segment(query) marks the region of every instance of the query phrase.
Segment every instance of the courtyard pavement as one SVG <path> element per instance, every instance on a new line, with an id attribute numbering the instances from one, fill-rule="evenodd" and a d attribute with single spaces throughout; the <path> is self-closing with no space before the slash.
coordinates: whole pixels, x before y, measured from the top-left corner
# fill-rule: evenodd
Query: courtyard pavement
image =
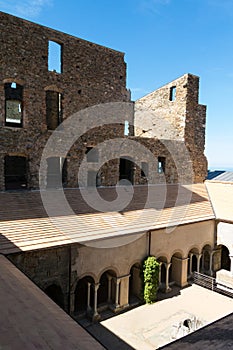
<path id="1" fill-rule="evenodd" d="M 179 294 L 170 298 L 168 294 L 166 299 L 157 302 L 151 305 L 143 305 L 132 310 L 114 317 L 108 319 L 101 322 L 101 325 L 105 327 L 119 338 L 134 349 L 139 350 L 154 350 L 189 333 L 189 329 L 185 320 L 189 320 L 188 323 L 193 330 L 197 329 L 233 312 L 233 299 L 195 285 L 190 286 L 190 287 L 180 290 Z"/>

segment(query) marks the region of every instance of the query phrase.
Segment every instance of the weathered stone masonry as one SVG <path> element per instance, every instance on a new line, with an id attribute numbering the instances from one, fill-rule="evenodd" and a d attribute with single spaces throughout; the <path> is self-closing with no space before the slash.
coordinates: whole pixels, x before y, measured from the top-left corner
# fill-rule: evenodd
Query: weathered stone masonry
<path id="1" fill-rule="evenodd" d="M 53 91 L 61 94 L 62 112 L 62 119 L 64 120 L 74 113 L 87 107 L 106 102 L 128 101 L 129 95 L 126 86 L 126 65 L 124 61 L 124 54 L 65 34 L 15 17 L 0 12 L 0 29 L 1 33 L 0 40 L 1 47 L 0 58 L 1 69 L 0 74 L 0 123 L 1 155 L 0 188 L 4 190 L 4 158 L 5 154 L 25 156 L 29 160 L 28 183 L 28 188 L 38 188 L 38 172 L 41 154 L 45 144 L 52 131 L 47 130 L 46 117 L 46 91 Z M 22 120 L 22 128 L 5 126 L 5 95 L 4 88 L 6 83 L 14 82 L 23 87 Z M 62 65 L 62 74 L 48 70 L 48 47 L 49 39 L 61 45 Z M 102 130 L 102 134 L 109 134 L 109 129 Z M 81 159 L 86 151 L 82 151 Z M 74 167 L 69 163 L 70 170 Z M 123 135 L 122 128 L 120 134 Z"/>
<path id="2" fill-rule="evenodd" d="M 136 101 L 135 106 L 135 135 L 148 138 L 156 138 L 164 140 L 183 141 L 190 155 L 190 159 L 193 164 L 193 174 L 194 172 L 193 182 L 201 182 L 205 179 L 207 172 L 207 161 L 204 155 L 205 143 L 205 130 L 206 106 L 200 105 L 198 101 L 199 97 L 199 77 L 190 74 L 186 74 L 179 78 L 143 97 Z M 142 121 L 141 116 L 144 110 L 149 110 L 144 116 Z"/>
<path id="3" fill-rule="evenodd" d="M 0 189 L 5 190 L 4 167 L 5 155 L 26 157 L 27 163 L 27 189 L 38 189 L 38 174 L 42 152 L 47 141 L 56 125 L 56 118 L 64 120 L 74 113 L 87 107 L 106 102 L 124 102 L 129 101 L 129 94 L 126 88 L 126 65 L 122 53 L 88 42 L 54 30 L 8 15 L 0 12 L 1 43 L 0 62 L 1 66 L 0 77 L 0 138 L 1 142 L 0 155 Z M 206 177 L 207 163 L 204 154 L 204 140 L 206 107 L 198 104 L 199 77 L 187 74 L 182 77 L 170 83 L 139 100 L 135 104 L 135 130 L 131 126 L 129 135 L 131 139 L 144 145 L 154 154 L 154 166 L 157 167 L 158 157 L 166 159 L 165 177 L 157 173 L 155 182 L 166 181 L 170 183 L 175 182 L 202 182 Z M 78 187 L 78 170 L 88 147 L 93 147 L 108 139 L 118 137 L 129 138 L 124 133 L 124 126 L 117 124 L 91 130 L 80 138 L 73 146 L 67 156 L 65 186 L 70 187 Z M 22 119 L 21 124 L 12 126 L 5 118 L 6 100 L 6 89 L 14 82 L 22 92 L 22 101 L 19 101 Z M 119 179 L 119 158 L 105 164 L 100 171 L 98 183 L 104 186 L 115 185 Z M 61 73 L 48 70 L 49 41 L 60 44 L 61 58 Z M 169 143 L 173 143 L 178 150 L 183 142 L 191 155 L 188 163 L 182 152 L 174 162 L 174 155 L 166 148 Z M 142 176 L 140 168 L 132 164 L 133 184 L 143 184 L 148 180 Z M 16 105 L 9 103 L 12 112 L 17 114 Z M 153 114 L 149 117 L 143 114 L 145 109 Z M 97 164 L 89 164 L 93 172 Z M 53 120 L 48 124 L 48 112 Z M 175 89 L 176 96 L 171 96 L 172 89 Z M 180 168 L 178 172 L 176 165 L 178 161 Z M 127 156 L 126 149 L 123 156 Z M 55 158 L 60 156 L 54 153 Z M 192 175 L 189 162 L 192 166 Z M 84 185 L 89 184 L 87 179 Z M 49 103 L 50 113 L 47 109 Z M 129 122 L 133 122 L 132 117 Z"/>

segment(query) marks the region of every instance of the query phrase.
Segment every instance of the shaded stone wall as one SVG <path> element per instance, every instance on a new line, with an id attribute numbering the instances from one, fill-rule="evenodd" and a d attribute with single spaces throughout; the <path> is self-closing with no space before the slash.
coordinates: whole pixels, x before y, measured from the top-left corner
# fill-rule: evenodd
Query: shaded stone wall
<path id="1" fill-rule="evenodd" d="M 70 258 L 69 251 L 70 247 L 57 247 L 59 248 L 37 250 L 30 252 L 25 252 L 14 254 L 9 255 L 8 258 L 26 275 L 37 285 L 44 291 L 50 286 L 55 285 L 61 288 L 63 294 L 64 300 L 64 307 L 66 311 L 68 311 L 69 305 L 69 283 L 70 273 L 69 268 L 70 264 L 69 260 Z"/>

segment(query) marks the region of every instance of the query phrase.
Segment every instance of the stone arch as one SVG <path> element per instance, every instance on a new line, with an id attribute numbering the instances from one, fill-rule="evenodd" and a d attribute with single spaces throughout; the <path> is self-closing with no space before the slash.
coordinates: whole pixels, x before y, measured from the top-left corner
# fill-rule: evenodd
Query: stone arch
<path id="1" fill-rule="evenodd" d="M 201 253 L 205 248 L 205 250 L 209 250 L 210 251 L 214 249 L 212 248 L 214 248 L 212 243 L 208 241 L 207 242 L 203 242 L 202 246 L 201 247 Z"/>
<path id="2" fill-rule="evenodd" d="M 7 83 L 11 83 L 14 82 L 22 86 L 26 85 L 25 84 L 25 81 L 21 79 L 18 79 L 17 77 L 14 77 L 10 78 L 6 78 L 3 80 L 3 84 Z"/>
<path id="3" fill-rule="evenodd" d="M 193 273 L 194 272 L 199 270 L 200 266 L 200 260 L 198 261 L 200 254 L 199 248 L 195 246 L 194 246 L 189 250 L 188 257 L 188 274 L 190 277 Z"/>
<path id="4" fill-rule="evenodd" d="M 52 85 L 46 86 L 44 89 L 44 91 L 52 91 L 60 93 L 63 93 L 63 90 L 57 87 L 58 86 L 54 84 Z"/>
<path id="5" fill-rule="evenodd" d="M 173 251 L 170 256 L 171 256 L 170 261 L 172 260 L 172 257 L 183 258 L 184 256 L 184 252 L 182 250 L 178 249 L 177 249 Z"/>
<path id="6" fill-rule="evenodd" d="M 115 300 L 116 284 L 116 280 L 117 276 L 116 272 L 112 269 L 108 269 L 103 272 L 99 280 L 98 299 L 98 305 L 100 305 L 113 304 Z"/>
<path id="7" fill-rule="evenodd" d="M 74 293 L 74 312 L 76 313 L 80 313 L 87 312 L 93 307 L 94 299 L 93 284 L 94 286 L 95 282 L 92 276 L 86 275 L 79 279 L 76 285 L 76 287 Z"/>
<path id="8" fill-rule="evenodd" d="M 160 264 L 160 281 L 163 286 L 166 282 L 166 265 L 168 262 L 168 258 L 164 255 L 160 255 L 157 259 L 157 260 Z"/>
<path id="9" fill-rule="evenodd" d="M 45 293 L 58 305 L 62 308 L 64 309 L 64 295 L 60 286 L 61 285 L 55 284 L 49 284 L 44 290 Z"/>
<path id="10" fill-rule="evenodd" d="M 198 245 L 193 245 L 189 247 L 187 251 L 187 253 L 188 254 L 184 255 L 188 257 L 190 253 L 197 254 L 201 254 L 202 248 L 197 246 Z"/>
<path id="11" fill-rule="evenodd" d="M 212 266 L 210 266 L 211 264 L 211 260 L 212 248 L 211 244 L 208 243 L 204 245 L 202 249 L 202 259 L 201 263 L 202 269 L 203 272 L 207 272 L 211 271 Z"/>
<path id="12" fill-rule="evenodd" d="M 111 266 L 109 266 L 105 268 L 101 270 L 102 271 L 98 274 L 97 281 L 99 282 L 102 275 L 107 271 L 113 271 L 114 275 L 116 275 L 116 277 L 120 276 L 120 274 L 118 268 Z"/>
<path id="13" fill-rule="evenodd" d="M 73 283 L 72 287 L 71 288 L 71 293 L 75 293 L 75 291 L 78 281 L 87 276 L 91 277 L 94 281 L 94 283 L 97 283 L 98 282 L 98 278 L 91 272 L 88 271 L 84 273 L 77 277 Z"/>
<path id="14" fill-rule="evenodd" d="M 142 260 L 136 259 L 132 261 L 128 266 L 127 271 L 126 269 L 126 274 L 130 274 L 130 271 L 133 265 L 138 265 L 136 264 L 142 265 Z"/>
<path id="15" fill-rule="evenodd" d="M 181 275 L 181 264 L 183 256 L 183 252 L 181 250 L 177 250 L 172 254 L 171 258 L 170 263 L 171 261 L 171 265 L 169 269 L 169 281 L 174 283 L 180 285 Z"/>
<path id="16" fill-rule="evenodd" d="M 223 245 L 221 245 L 221 269 L 228 270 L 226 271 L 231 271 L 231 260 L 229 256 L 230 252 L 227 246 Z"/>
<path id="17" fill-rule="evenodd" d="M 141 263 L 137 262 L 132 265 L 130 270 L 129 287 L 129 295 L 130 303 L 134 302 L 135 298 L 141 298 L 142 287 L 141 268 Z"/>

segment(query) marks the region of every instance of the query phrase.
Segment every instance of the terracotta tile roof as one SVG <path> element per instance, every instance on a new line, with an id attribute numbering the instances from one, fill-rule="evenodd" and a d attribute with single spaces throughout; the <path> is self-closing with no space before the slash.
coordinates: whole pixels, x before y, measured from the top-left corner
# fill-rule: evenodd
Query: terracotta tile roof
<path id="1" fill-rule="evenodd" d="M 86 350 L 94 349 L 99 350 L 105 349 L 96 341 L 45 294 L 11 263 L 4 256 L 0 255 L 0 298 L 1 302 L 0 323 L 0 344 L 1 349 L 19 349 L 30 350 L 35 349 L 52 350 L 50 349 L 59 350 L 69 349 Z"/>
<path id="2" fill-rule="evenodd" d="M 149 230 L 173 226 L 182 224 L 214 219 L 214 215 L 204 183 L 190 186 L 173 185 L 133 186 L 134 193 L 131 202 L 118 212 L 112 201 L 117 198 L 116 188 L 99 188 L 98 193 L 108 204 L 101 213 L 100 199 L 94 199 L 94 190 L 90 188 L 83 194 L 89 195 L 91 202 L 95 204 L 93 208 L 86 203 L 78 189 L 68 189 L 64 191 L 67 200 L 74 212 L 70 212 L 61 201 L 60 196 L 63 191 L 49 191 L 42 193 L 46 198 L 54 202 L 50 205 L 52 209 L 49 218 L 43 206 L 40 192 L 5 192 L 0 194 L 0 253 L 5 254 L 67 244 L 76 242 L 83 243 L 90 241 L 137 233 L 144 233 Z M 125 200 L 130 191 L 130 187 L 122 187 L 121 199 Z"/>

